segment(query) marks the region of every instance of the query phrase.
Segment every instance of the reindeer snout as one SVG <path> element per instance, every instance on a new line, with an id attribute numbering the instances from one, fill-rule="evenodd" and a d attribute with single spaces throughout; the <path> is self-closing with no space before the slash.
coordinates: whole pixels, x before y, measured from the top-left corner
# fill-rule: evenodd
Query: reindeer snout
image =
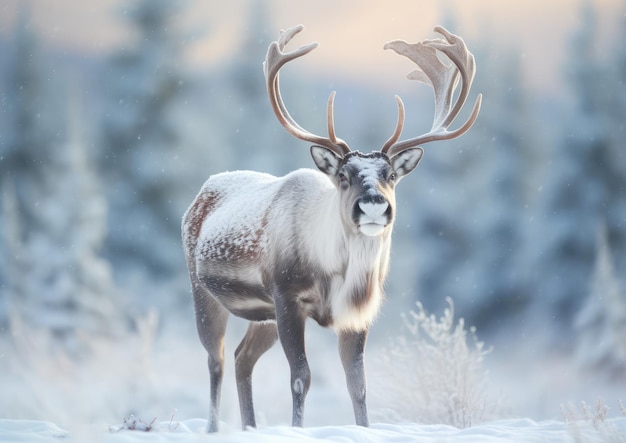
<path id="1" fill-rule="evenodd" d="M 354 207 L 353 217 L 355 222 L 361 231 L 365 233 L 365 230 L 375 232 L 379 232 L 391 222 L 391 206 L 387 200 L 381 195 L 372 195 L 357 200 Z"/>
<path id="2" fill-rule="evenodd" d="M 372 218 L 376 218 L 384 215 L 387 210 L 389 206 L 388 202 L 381 196 L 377 196 L 373 198 L 361 199 L 358 203 L 358 208 L 361 212 L 361 214 Z"/>

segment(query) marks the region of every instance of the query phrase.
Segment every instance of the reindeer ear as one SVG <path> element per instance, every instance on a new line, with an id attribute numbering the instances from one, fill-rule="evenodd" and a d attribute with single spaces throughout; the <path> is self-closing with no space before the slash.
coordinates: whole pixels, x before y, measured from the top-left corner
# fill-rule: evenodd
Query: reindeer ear
<path id="1" fill-rule="evenodd" d="M 310 149 L 311 155 L 315 163 L 319 170 L 328 175 L 333 176 L 337 174 L 339 169 L 340 164 L 342 159 L 329 149 L 321 146 L 314 145 Z"/>
<path id="2" fill-rule="evenodd" d="M 397 154 L 390 159 L 392 166 L 398 177 L 398 179 L 408 174 L 413 171 L 418 164 L 422 157 L 424 152 L 422 148 L 418 147 L 408 149 Z"/>

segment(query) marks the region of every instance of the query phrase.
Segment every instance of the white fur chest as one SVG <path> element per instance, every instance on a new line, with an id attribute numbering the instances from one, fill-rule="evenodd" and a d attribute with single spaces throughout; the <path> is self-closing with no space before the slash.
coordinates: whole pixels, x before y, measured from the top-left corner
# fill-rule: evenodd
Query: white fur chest
<path id="1" fill-rule="evenodd" d="M 384 299 L 383 284 L 386 274 L 386 268 L 388 257 L 388 244 L 382 237 L 373 238 L 369 237 L 358 237 L 353 240 L 350 250 L 347 267 L 344 276 L 337 276 L 332 280 L 330 292 L 330 305 L 333 319 L 332 327 L 335 331 L 346 330 L 352 330 L 357 331 L 366 329 L 376 317 Z"/>

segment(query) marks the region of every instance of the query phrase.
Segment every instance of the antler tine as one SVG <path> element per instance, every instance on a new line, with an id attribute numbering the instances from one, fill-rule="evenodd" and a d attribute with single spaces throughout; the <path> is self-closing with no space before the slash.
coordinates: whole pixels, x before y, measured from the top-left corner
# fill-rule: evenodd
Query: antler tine
<path id="1" fill-rule="evenodd" d="M 398 153 L 415 146 L 433 141 L 452 139 L 458 137 L 468 131 L 477 119 L 483 95 L 478 95 L 472 111 L 467 121 L 455 130 L 448 130 L 460 112 L 467 99 L 475 73 L 475 62 L 474 57 L 469 51 L 461 38 L 439 26 L 434 29 L 446 39 L 440 39 L 428 40 L 414 44 L 409 44 L 403 41 L 394 41 L 386 44 L 384 49 L 391 49 L 413 61 L 420 68 L 409 73 L 408 78 L 428 84 L 433 87 L 435 100 L 435 109 L 433 123 L 430 131 L 417 137 L 398 142 L 399 136 L 402 126 L 399 121 L 393 136 L 385 144 L 382 151 L 391 155 Z M 437 52 L 441 52 L 451 61 L 452 65 L 445 64 L 437 57 Z M 461 88 L 457 98 L 452 106 L 452 100 L 460 78 L 461 82 Z"/>
<path id="2" fill-rule="evenodd" d="M 346 143 L 335 135 L 333 115 L 334 91 L 329 98 L 327 122 L 328 126 L 329 137 L 321 137 L 310 132 L 301 127 L 293 118 L 285 107 L 279 88 L 279 71 L 285 64 L 310 52 L 318 47 L 318 43 L 312 43 L 290 52 L 284 52 L 285 47 L 293 37 L 304 29 L 303 25 L 299 25 L 282 32 L 280 38 L 269 45 L 264 64 L 264 71 L 269 99 L 275 114 L 280 123 L 290 134 L 299 139 L 326 147 L 342 157 L 351 150 Z"/>
<path id="3" fill-rule="evenodd" d="M 336 144 L 341 141 L 336 136 L 334 125 L 334 99 L 337 91 L 333 91 L 330 95 L 328 100 L 327 109 L 327 124 L 329 136 L 331 143 Z"/>
<path id="4" fill-rule="evenodd" d="M 442 35 L 446 38 L 447 43 L 440 39 L 429 40 L 424 43 L 429 46 L 445 54 L 454 64 L 461 76 L 461 90 L 453 110 L 449 112 L 447 117 L 440 125 L 446 128 L 451 124 L 458 114 L 466 101 L 472 83 L 475 75 L 475 58 L 469 51 L 463 40 L 459 37 L 451 33 L 441 26 L 437 26 L 434 30 Z M 450 91 L 450 96 L 456 87 L 456 80 Z"/>
<path id="5" fill-rule="evenodd" d="M 396 95 L 395 98 L 397 103 L 398 109 L 398 118 L 396 128 L 394 132 L 390 138 L 386 141 L 381 150 L 383 153 L 387 153 L 390 148 L 398 141 L 402 133 L 403 128 L 405 119 L 405 110 L 403 102 L 400 97 Z"/>

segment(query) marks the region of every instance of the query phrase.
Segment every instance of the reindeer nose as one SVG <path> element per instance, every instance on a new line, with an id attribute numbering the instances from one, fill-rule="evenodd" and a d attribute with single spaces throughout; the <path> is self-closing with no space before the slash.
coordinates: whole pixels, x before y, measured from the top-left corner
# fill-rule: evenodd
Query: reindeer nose
<path id="1" fill-rule="evenodd" d="M 387 201 L 383 195 L 379 194 L 372 194 L 361 198 L 359 201 L 359 205 L 361 203 L 367 203 L 379 205 L 380 204 L 388 204 Z"/>
<path id="2" fill-rule="evenodd" d="M 372 218 L 376 218 L 381 216 L 385 214 L 389 207 L 389 204 L 385 198 L 382 195 L 378 194 L 360 198 L 357 204 L 358 209 L 362 214 Z"/>

